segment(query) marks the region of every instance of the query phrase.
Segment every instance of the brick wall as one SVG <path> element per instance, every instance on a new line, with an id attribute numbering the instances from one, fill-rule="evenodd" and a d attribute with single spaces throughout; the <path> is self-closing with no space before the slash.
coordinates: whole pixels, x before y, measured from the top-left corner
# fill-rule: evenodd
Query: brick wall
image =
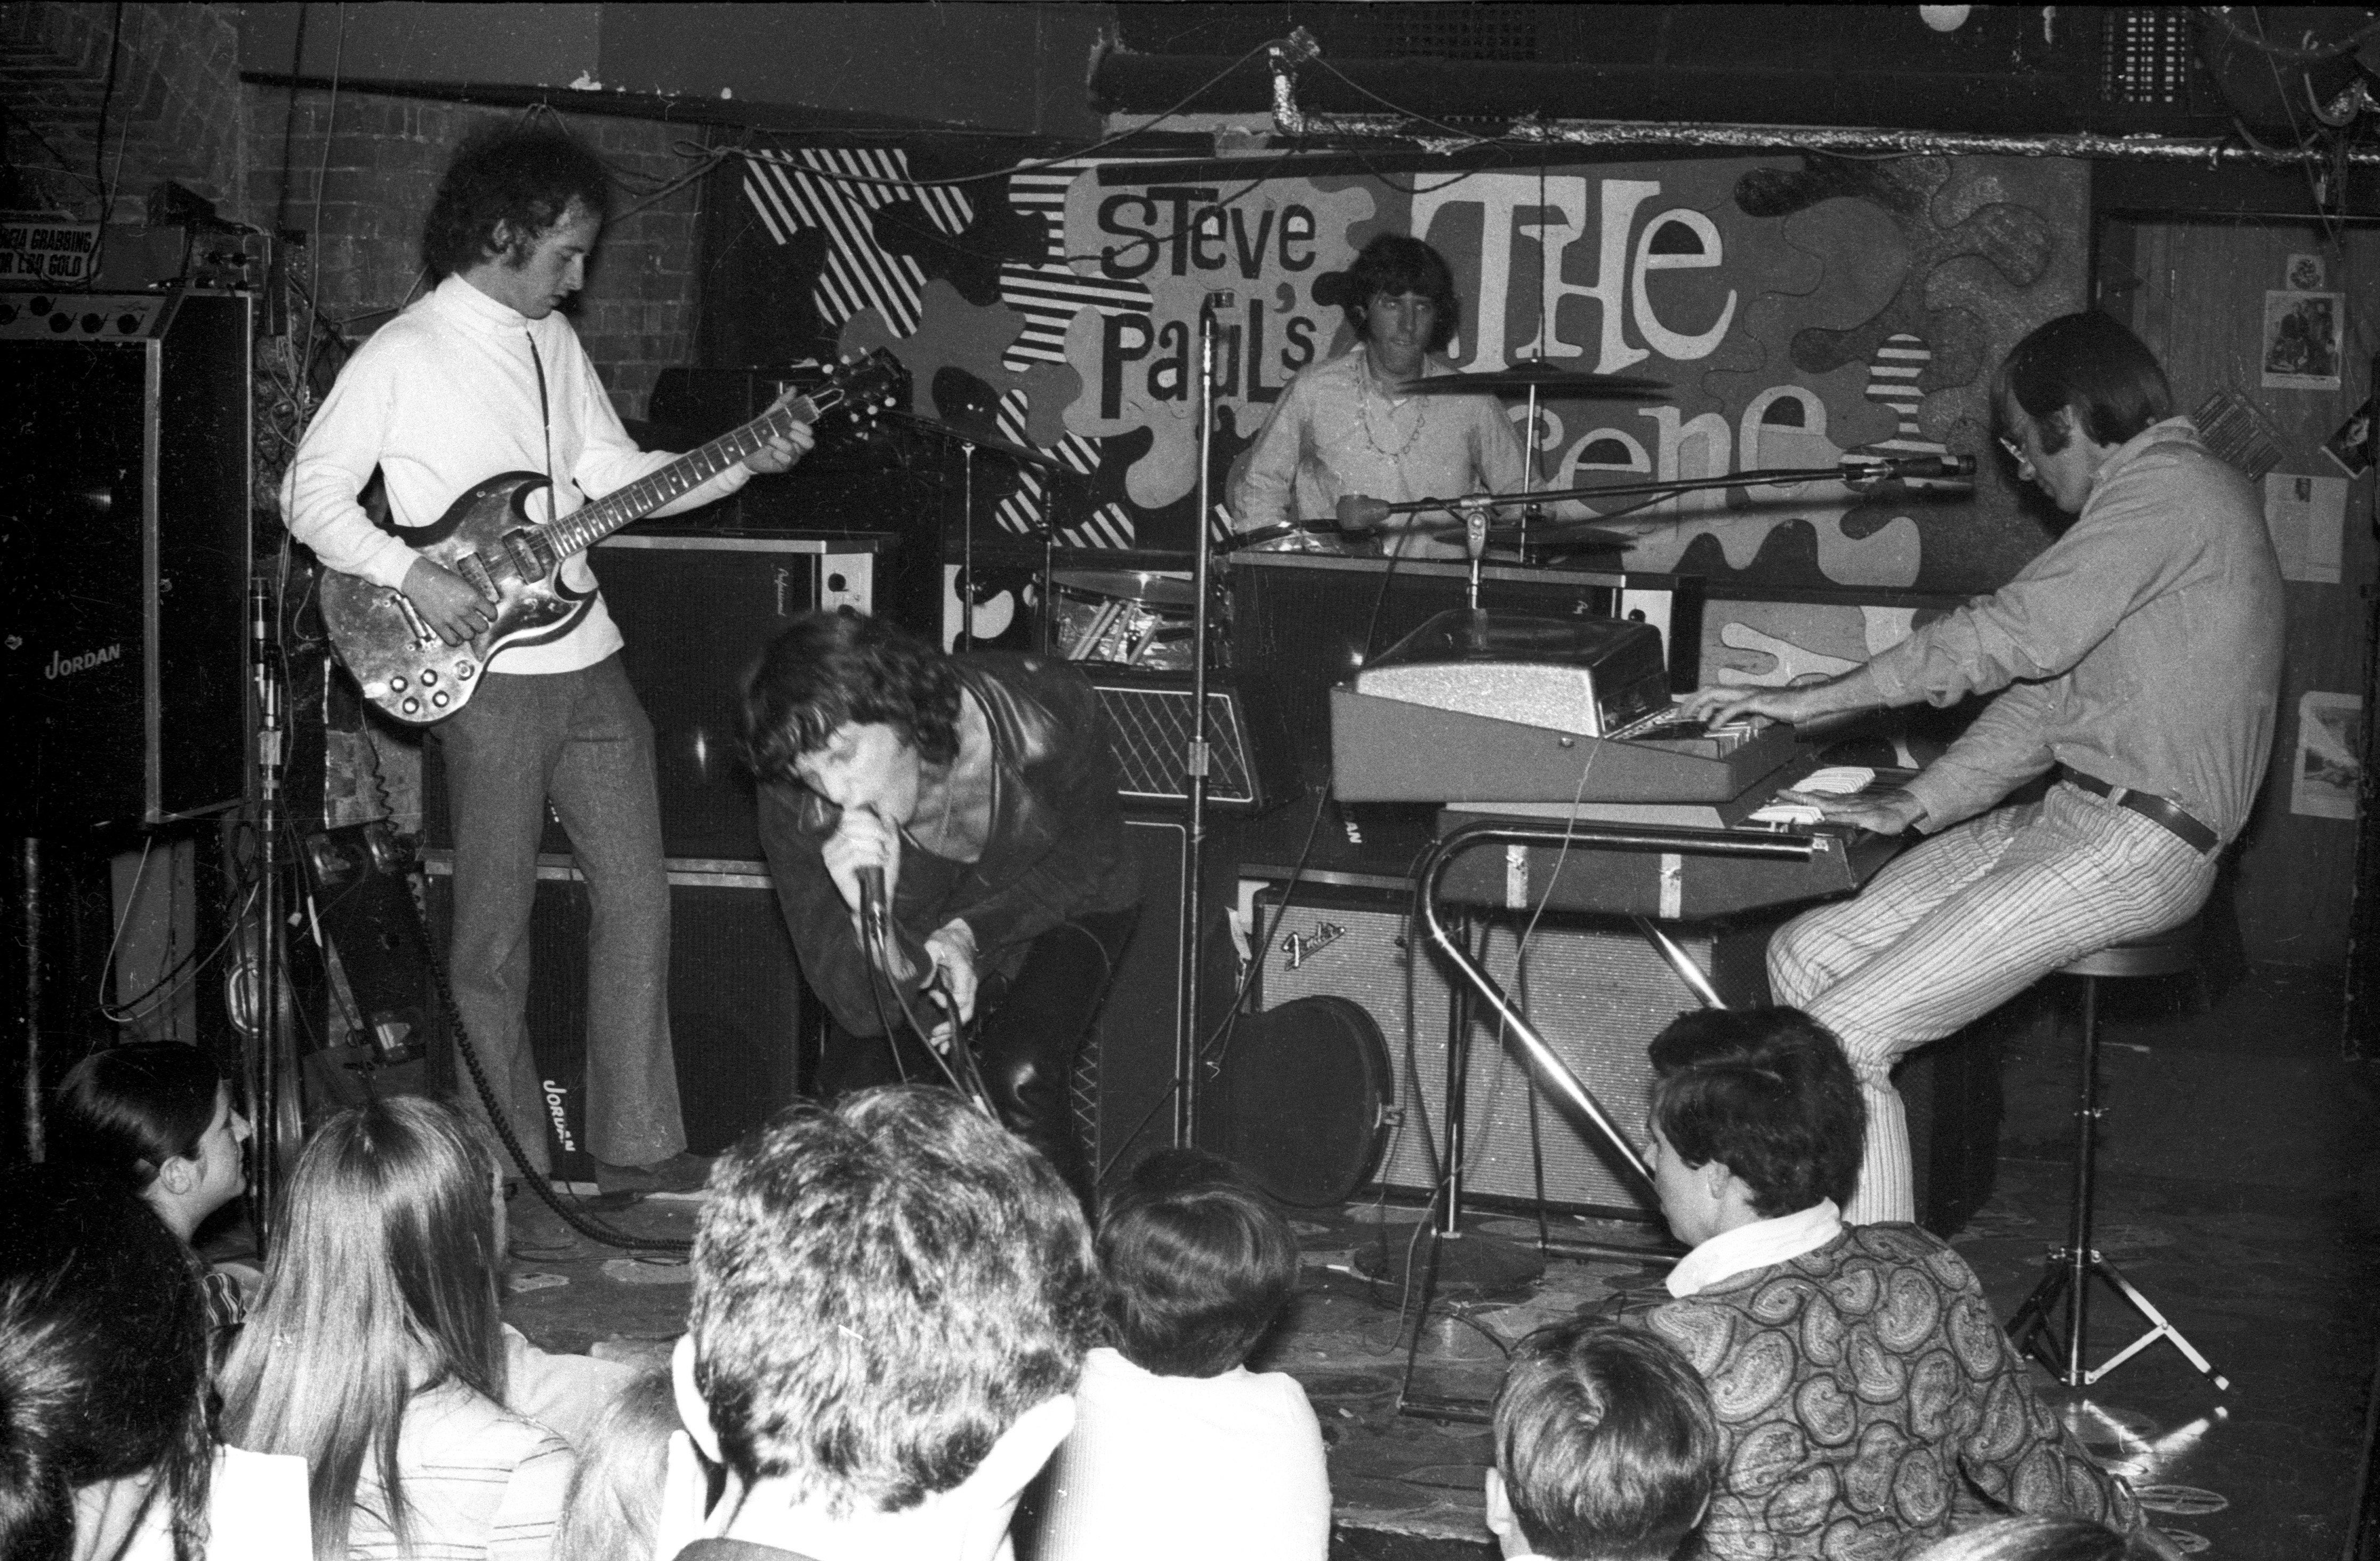
<path id="1" fill-rule="evenodd" d="M 485 123 L 517 118 L 520 112 L 357 93 L 298 92 L 250 86 L 242 90 L 253 220 L 306 231 L 309 243 L 296 254 L 297 275 L 311 286 L 323 315 L 359 340 L 429 284 L 419 258 L 420 226 L 449 154 L 465 136 Z M 664 367 L 692 361 L 698 183 L 639 207 L 646 194 L 686 175 L 700 151 L 700 132 L 687 127 L 595 115 L 553 117 L 597 151 L 619 177 L 613 222 L 607 226 L 575 317 L 577 331 L 623 417 L 641 417 L 654 380 Z M 285 199 L 283 148 L 289 145 Z"/>
<path id="2" fill-rule="evenodd" d="M 151 4 L 113 5 L 0 3 L 0 87 L 12 109 L 6 141 L 18 203 L 91 220 L 101 214 L 95 164 L 116 183 L 112 220 L 139 222 L 151 189 L 173 178 L 215 202 L 227 219 L 306 231 L 307 247 L 293 252 L 299 278 L 312 286 L 324 317 L 360 338 L 404 303 L 419 281 L 419 229 L 450 151 L 474 127 L 520 112 L 360 93 L 296 92 L 239 83 L 237 6 Z M 661 369 L 692 361 L 698 183 L 638 209 L 647 194 L 685 175 L 702 153 L 704 131 L 696 127 L 602 115 L 556 115 L 612 166 L 622 184 L 575 323 L 620 413 L 641 417 Z M 102 95 L 107 97 L 107 152 L 100 163 L 96 140 Z M 115 81 L 106 90 L 112 29 Z"/>
<path id="3" fill-rule="evenodd" d="M 164 179 L 176 180 L 228 211 L 241 204 L 244 168 L 237 109 L 238 55 L 237 6 L 223 5 L 128 4 L 120 7 L 103 4 L 0 4 L 0 92 L 9 103 L 8 161 L 16 164 L 14 200 L 29 207 L 67 211 L 84 222 L 100 216 L 102 179 L 115 186 L 113 221 L 139 221 L 150 190 Z M 106 103 L 106 147 L 103 155 L 96 143 L 103 97 Z M 115 83 L 107 85 L 113 42 Z"/>

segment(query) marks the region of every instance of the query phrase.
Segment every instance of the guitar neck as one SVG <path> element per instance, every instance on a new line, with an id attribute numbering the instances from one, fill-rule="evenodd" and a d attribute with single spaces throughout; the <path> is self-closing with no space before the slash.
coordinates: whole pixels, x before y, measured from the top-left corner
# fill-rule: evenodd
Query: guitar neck
<path id="1" fill-rule="evenodd" d="M 765 446 L 771 439 L 788 435 L 793 428 L 811 422 L 844 399 L 844 390 L 829 388 L 774 410 L 686 454 L 656 471 L 539 528 L 560 558 L 585 550 L 618 529 L 673 502 Z"/>

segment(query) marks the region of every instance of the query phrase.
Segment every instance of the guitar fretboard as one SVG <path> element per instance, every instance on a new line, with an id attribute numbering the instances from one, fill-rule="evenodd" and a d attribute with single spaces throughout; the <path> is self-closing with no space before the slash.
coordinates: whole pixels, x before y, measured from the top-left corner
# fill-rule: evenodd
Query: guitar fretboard
<path id="1" fill-rule="evenodd" d="M 658 510 L 720 475 L 732 466 L 761 449 L 772 438 L 787 435 L 794 427 L 811 422 L 845 398 L 843 389 L 829 388 L 774 410 L 683 455 L 667 466 L 540 528 L 559 558 L 585 550 L 615 530 Z"/>

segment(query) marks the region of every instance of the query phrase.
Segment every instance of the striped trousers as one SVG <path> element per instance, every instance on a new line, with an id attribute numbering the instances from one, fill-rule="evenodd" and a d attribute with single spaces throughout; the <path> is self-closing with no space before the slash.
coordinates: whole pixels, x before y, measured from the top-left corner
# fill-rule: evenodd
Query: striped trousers
<path id="1" fill-rule="evenodd" d="M 2157 824 L 2095 794 L 2060 783 L 2038 804 L 2003 808 L 1956 826 L 1898 858 L 1858 896 L 1807 911 L 1776 933 L 1767 957 L 1775 1000 L 1806 1010 L 1840 1036 L 1862 1084 L 1869 1116 L 1858 1184 L 1843 1216 L 1851 1223 L 1917 1220 L 1905 1107 L 1889 1079 L 1894 1065 L 1914 1048 L 1954 1033 L 2064 965 L 2101 947 L 2178 925 L 2194 913 L 2211 889 L 2216 863 Z"/>

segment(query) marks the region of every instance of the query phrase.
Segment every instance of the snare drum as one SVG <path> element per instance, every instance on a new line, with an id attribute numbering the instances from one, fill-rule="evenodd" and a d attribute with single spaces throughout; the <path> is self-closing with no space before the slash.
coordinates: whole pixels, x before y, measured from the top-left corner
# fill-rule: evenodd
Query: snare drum
<path id="1" fill-rule="evenodd" d="M 1192 669 L 1195 591 L 1191 582 L 1172 575 L 1142 571 L 1059 571 L 1051 575 L 1052 639 L 1059 652 L 1070 660 L 1126 665 L 1159 671 L 1186 671 Z"/>

